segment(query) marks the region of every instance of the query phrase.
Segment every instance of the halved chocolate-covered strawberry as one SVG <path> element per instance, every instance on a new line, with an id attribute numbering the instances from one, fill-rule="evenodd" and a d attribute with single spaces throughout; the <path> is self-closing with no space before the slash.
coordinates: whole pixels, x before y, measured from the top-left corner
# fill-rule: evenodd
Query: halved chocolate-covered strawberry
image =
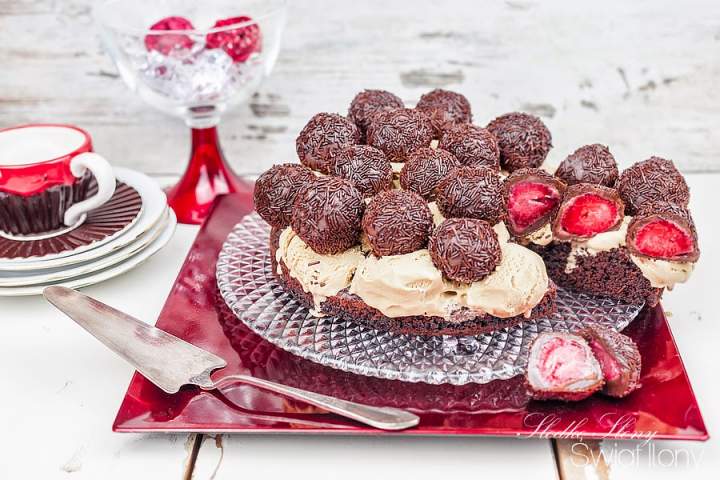
<path id="1" fill-rule="evenodd" d="M 602 388 L 604 383 L 602 369 L 587 341 L 582 337 L 575 334 L 556 332 L 546 332 L 539 335 L 533 342 L 530 348 L 526 377 L 528 389 L 534 399 L 543 400 L 553 399 L 568 401 L 578 401 L 586 398 Z"/>
<path id="2" fill-rule="evenodd" d="M 567 188 L 552 227 L 554 236 L 561 240 L 581 240 L 590 238 L 600 233 L 615 229 L 621 224 L 624 216 L 624 204 L 616 190 L 604 186 L 585 183 L 580 183 Z"/>
<path id="3" fill-rule="evenodd" d="M 526 236 L 538 230 L 551 221 L 553 216 L 557 211 L 563 196 L 566 186 L 562 181 L 539 168 L 528 168 L 515 171 L 504 182 L 504 193 L 508 219 L 507 226 L 513 236 Z"/>
<path id="4" fill-rule="evenodd" d="M 625 243 L 632 254 L 648 257 L 673 261 L 685 261 L 694 262 L 699 258 L 699 252 L 696 229 L 692 218 L 689 212 L 685 207 L 667 202 L 656 202 L 642 206 L 629 225 Z"/>
<path id="5" fill-rule="evenodd" d="M 641 369 L 641 356 L 636 345 L 629 337 L 609 328 L 598 325 L 594 325 L 579 332 L 589 344 L 593 354 L 600 364 L 605 381 L 602 392 L 607 395 L 619 398 L 624 397 L 639 387 L 639 381 Z"/>

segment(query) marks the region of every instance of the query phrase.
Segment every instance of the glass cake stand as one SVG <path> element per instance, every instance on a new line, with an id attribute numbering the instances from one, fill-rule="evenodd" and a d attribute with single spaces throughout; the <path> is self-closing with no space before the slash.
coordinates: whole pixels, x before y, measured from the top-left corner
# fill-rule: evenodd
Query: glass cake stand
<path id="1" fill-rule="evenodd" d="M 94 12 L 104 43 L 125 83 L 145 101 L 157 109 L 183 119 L 191 129 L 191 152 L 189 165 L 180 181 L 168 191 L 168 201 L 181 223 L 202 223 L 216 196 L 232 192 L 251 192 L 252 186 L 234 174 L 226 162 L 219 144 L 217 128 L 223 113 L 248 99 L 270 73 L 278 56 L 286 15 L 286 0 L 207 0 L 202 2 L 189 0 L 106 0 L 96 7 Z"/>
<path id="2" fill-rule="evenodd" d="M 624 329 L 642 310 L 643 305 L 631 305 L 604 298 L 575 293 L 558 287 L 557 312 L 549 318 L 526 321 L 514 327 L 476 336 L 420 336 L 382 332 L 332 316 L 317 317 L 280 286 L 272 274 L 269 251 L 269 226 L 254 212 L 235 226 L 222 247 L 217 264 L 217 281 L 221 295 L 234 314 L 253 331 L 276 346 L 314 362 L 348 372 L 387 379 L 434 384 L 448 384 L 486 383 L 496 380 L 508 379 L 524 372 L 527 363 L 529 344 L 542 331 L 573 331 L 590 324 L 600 324 L 618 330 Z"/>

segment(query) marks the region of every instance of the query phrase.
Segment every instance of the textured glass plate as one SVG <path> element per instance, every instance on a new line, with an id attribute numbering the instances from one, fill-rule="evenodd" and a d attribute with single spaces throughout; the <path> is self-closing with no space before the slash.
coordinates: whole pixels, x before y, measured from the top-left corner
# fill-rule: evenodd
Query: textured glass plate
<path id="1" fill-rule="evenodd" d="M 602 324 L 621 331 L 637 316 L 643 305 L 630 305 L 611 300 L 558 289 L 557 312 L 552 317 L 524 322 L 514 327 L 476 336 L 450 336 L 430 337 L 382 332 L 335 317 L 317 317 L 280 286 L 272 274 L 269 252 L 269 226 L 254 212 L 235 226 L 222 247 L 217 264 L 217 279 L 220 293 L 231 310 L 253 331 L 270 342 L 287 351 L 320 364 L 353 373 L 394 380 L 440 384 L 487 383 L 494 380 L 505 379 L 524 373 L 530 344 L 540 331 L 573 331 L 589 324 Z"/>

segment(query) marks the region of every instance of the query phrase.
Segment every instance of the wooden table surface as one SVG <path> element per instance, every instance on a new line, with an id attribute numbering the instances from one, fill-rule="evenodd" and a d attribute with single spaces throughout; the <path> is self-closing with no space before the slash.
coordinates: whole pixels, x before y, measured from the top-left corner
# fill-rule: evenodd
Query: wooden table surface
<path id="1" fill-rule="evenodd" d="M 720 427 L 719 388 L 713 362 L 720 326 L 715 320 L 714 289 L 720 260 L 713 247 L 720 230 L 715 194 L 720 188 L 720 166 L 720 86 L 720 2 L 712 0 L 679 2 L 670 0 L 589 2 L 512 0 L 487 2 L 368 1 L 345 4 L 324 0 L 292 2 L 283 49 L 272 77 L 250 103 L 229 114 L 220 127 L 227 156 L 240 173 L 255 174 L 275 163 L 295 160 L 294 138 L 310 116 L 319 111 L 345 112 L 353 95 L 364 87 L 393 90 L 411 106 L 428 89 L 443 87 L 463 92 L 471 100 L 478 125 L 506 111 L 520 109 L 540 114 L 553 132 L 554 147 L 548 161 L 556 163 L 576 147 L 593 141 L 609 144 L 622 166 L 655 154 L 674 159 L 689 176 L 703 255 L 692 280 L 667 295 L 664 304 L 711 435 Z M 505 478 L 554 478 L 557 471 L 551 443 L 545 440 L 344 438 L 112 434 L 110 426 L 131 375 L 131 368 L 36 297 L 0 300 L 0 364 L 5 382 L 0 400 L 0 478 L 180 478 L 219 479 L 263 477 L 324 479 L 405 476 L 436 479 L 441 476 L 501 476 Z M 92 25 L 89 0 L 0 0 L 0 127 L 42 121 L 77 123 L 91 131 L 98 150 L 114 163 L 154 174 L 177 174 L 184 168 L 188 145 L 186 126 L 150 109 L 125 88 L 100 45 Z M 720 444 L 712 438 L 709 442 L 602 443 L 610 464 L 600 469 L 563 465 L 567 478 L 706 478 L 720 470 Z M 169 245 L 146 264 L 116 279 L 85 289 L 88 294 L 153 323 L 197 230 L 182 225 Z"/>

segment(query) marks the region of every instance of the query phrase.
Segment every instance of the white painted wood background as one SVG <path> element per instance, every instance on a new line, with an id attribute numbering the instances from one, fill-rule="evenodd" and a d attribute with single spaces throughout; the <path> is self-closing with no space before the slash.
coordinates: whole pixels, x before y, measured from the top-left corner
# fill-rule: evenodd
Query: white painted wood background
<path id="1" fill-rule="evenodd" d="M 227 115 L 220 131 L 229 161 L 243 174 L 258 173 L 274 163 L 295 160 L 294 138 L 309 117 L 319 111 L 345 112 L 353 95 L 362 88 L 383 88 L 396 92 L 411 106 L 424 91 L 441 86 L 464 93 L 472 102 L 477 123 L 484 124 L 499 113 L 520 109 L 540 114 L 552 130 L 555 145 L 549 160 L 556 162 L 585 142 L 607 143 L 623 166 L 656 153 L 673 159 L 686 171 L 720 170 L 720 137 L 714 133 L 720 122 L 720 2 L 716 0 L 675 0 L 578 2 L 570 0 L 547 2 L 520 0 L 494 1 L 359 1 L 306 0 L 291 2 L 284 45 L 275 71 L 252 102 Z M 183 124 L 146 106 L 121 84 L 92 27 L 90 0 L 0 0 L 0 126 L 36 121 L 74 122 L 92 131 L 98 149 L 116 164 L 139 168 L 150 173 L 178 173 L 184 168 L 189 141 Z"/>

